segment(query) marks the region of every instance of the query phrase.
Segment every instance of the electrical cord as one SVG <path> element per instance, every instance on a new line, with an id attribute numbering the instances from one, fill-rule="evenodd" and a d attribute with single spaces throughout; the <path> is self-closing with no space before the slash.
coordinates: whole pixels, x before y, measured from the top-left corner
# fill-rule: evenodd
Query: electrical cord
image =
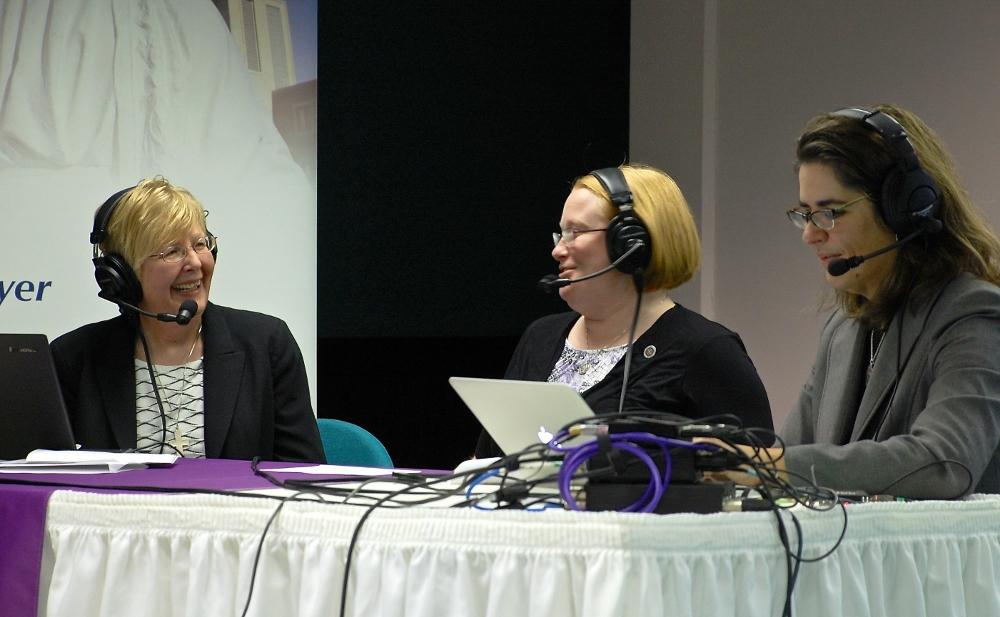
<path id="1" fill-rule="evenodd" d="M 422 501 L 409 501 L 400 503 L 397 507 L 412 507 L 425 504 L 456 494 L 456 491 L 464 491 L 470 479 L 493 469 L 502 469 L 508 466 L 516 465 L 518 457 L 506 457 L 497 461 L 483 470 L 446 475 L 412 482 L 398 490 L 387 493 L 366 507 L 365 511 L 356 523 L 348 545 L 341 591 L 341 601 L 339 614 L 343 617 L 346 613 L 348 584 L 353 556 L 360 533 L 365 523 L 374 511 L 404 494 L 417 489 L 427 489 L 439 484 L 459 479 L 465 479 L 457 488 L 441 492 L 433 497 Z M 251 464 L 251 469 L 258 475 L 278 486 L 289 488 L 293 486 L 300 488 L 308 484 L 310 492 L 332 492 L 327 488 L 309 482 L 280 480 L 259 467 L 259 460 L 255 459 Z M 377 478 L 381 480 L 399 480 L 399 478 Z M 548 460 L 552 457 L 542 457 L 537 460 Z M 538 450 L 538 448 L 531 448 L 527 450 Z M 340 496 L 345 493 L 341 489 Z"/>
<path id="2" fill-rule="evenodd" d="M 818 558 L 805 560 L 802 556 L 804 544 L 800 522 L 792 511 L 788 513 L 796 529 L 795 549 L 780 511 L 801 504 L 812 509 L 824 509 L 814 506 L 813 499 L 816 495 L 836 498 L 830 492 L 819 489 L 803 493 L 779 477 L 773 465 L 783 457 L 784 445 L 780 438 L 772 433 L 773 439 L 781 444 L 781 455 L 771 457 L 763 438 L 764 431 L 740 431 L 724 426 L 701 425 L 695 430 L 686 430 L 688 434 L 696 433 L 702 436 L 714 436 L 733 449 L 740 467 L 747 465 L 762 482 L 763 505 L 769 505 L 775 516 L 779 539 L 784 549 L 786 568 L 786 595 L 782 614 L 786 617 L 792 616 L 792 596 L 802 561 L 816 561 L 827 557 L 839 547 L 846 533 L 847 513 L 842 504 L 844 523 L 840 536 L 832 548 Z M 641 447 L 636 451 L 631 448 L 635 445 L 624 440 L 631 439 L 643 444 L 656 443 L 663 453 L 665 469 L 662 478 L 669 482 L 669 447 L 693 447 L 689 442 L 680 442 L 645 434 L 617 434 L 618 448 L 629 452 L 644 462 L 650 470 L 650 482 L 639 500 L 627 507 L 622 511 L 651 511 L 659 502 L 665 489 L 650 459 Z M 568 481 L 579 464 L 577 457 L 585 460 L 599 451 L 601 446 L 595 444 L 602 439 L 615 441 L 616 434 L 608 435 L 607 428 L 571 427 L 557 434 L 557 442 L 571 436 L 587 432 L 597 435 L 597 440 L 568 453 L 561 474 L 560 490 L 564 501 L 573 509 L 577 508 L 575 501 L 567 492 Z M 741 441 L 751 446 L 752 456 L 743 455 L 731 439 L 742 436 Z M 789 506 L 781 507 L 779 497 L 791 494 L 794 498 Z M 718 450 L 717 445 L 699 444 L 704 451 Z M 685 433 L 683 427 L 678 427 L 680 433 Z M 641 441 L 636 435 L 642 435 Z"/>
<path id="3" fill-rule="evenodd" d="M 340 615 L 345 615 L 348 583 L 353 554 L 360 532 L 366 520 L 377 508 L 382 506 L 393 498 L 415 489 L 425 487 L 463 477 L 467 477 L 469 473 L 446 475 L 415 482 L 408 482 L 406 486 L 399 490 L 390 492 L 368 506 L 355 526 L 347 550 L 344 575 L 341 594 Z M 259 457 L 251 460 L 251 470 L 257 475 L 266 479 L 273 484 L 283 488 L 308 486 L 308 492 L 313 493 L 332 492 L 323 487 L 309 482 L 281 480 L 259 467 Z M 259 557 L 259 552 L 263 546 L 265 538 L 273 521 L 277 516 L 284 504 L 284 501 L 275 511 L 264 530 L 258 546 L 258 553 L 255 557 L 255 565 Z M 383 477 L 376 480 L 389 481 L 403 481 L 398 477 Z M 401 507 L 423 505 L 427 501 L 405 503 Z M 247 608 L 253 592 L 252 582 L 248 593 Z M 341 497 L 345 491 L 340 491 Z M 438 495 L 434 499 L 441 499 Z M 450 490 L 449 495 L 454 493 Z"/>
<path id="4" fill-rule="evenodd" d="M 871 494 L 888 494 L 890 489 L 906 479 L 926 469 L 940 465 L 950 464 L 958 466 L 965 472 L 968 477 L 968 481 L 963 489 L 953 496 L 944 499 L 957 499 L 962 497 L 972 490 L 974 479 L 973 473 L 969 467 L 962 462 L 952 459 L 938 459 L 940 460 L 931 461 L 920 466 L 898 477 L 881 489 Z"/>
<path id="5" fill-rule="evenodd" d="M 612 475 L 616 470 L 607 468 L 583 471 L 584 464 L 599 452 L 608 452 L 613 448 L 639 461 L 649 472 L 649 480 L 642 497 L 625 510 L 652 512 L 669 486 L 672 470 L 671 447 L 695 450 L 696 459 L 711 457 L 712 465 L 730 464 L 731 468 L 744 470 L 755 475 L 761 483 L 758 490 L 762 497 L 753 507 L 774 512 L 778 535 L 784 551 L 787 583 L 783 616 L 792 617 L 792 595 L 801 565 L 826 558 L 838 548 L 846 533 L 847 513 L 833 491 L 810 485 L 795 487 L 785 478 L 798 476 L 787 472 L 780 476 L 773 465 L 782 458 L 784 444 L 773 432 L 761 430 L 742 430 L 737 426 L 714 423 L 726 415 L 697 419 L 679 419 L 649 412 L 626 412 L 583 418 L 562 428 L 548 444 L 536 444 L 500 459 L 483 469 L 427 479 L 412 479 L 401 489 L 362 493 L 362 486 L 349 489 L 329 485 L 329 480 L 306 481 L 271 479 L 274 484 L 287 488 L 337 496 L 350 501 L 363 497 L 368 503 L 353 530 L 348 544 L 341 590 L 340 616 L 345 616 L 351 567 L 362 529 L 375 510 L 382 507 L 414 507 L 447 498 L 462 497 L 453 507 L 471 507 L 482 510 L 515 508 L 537 512 L 556 506 L 553 496 L 531 496 L 536 486 L 556 482 L 562 503 L 572 509 L 580 509 L 572 488 L 575 481 Z M 818 557 L 803 558 L 804 542 L 801 525 L 790 508 L 797 506 L 819 511 L 828 510 L 839 504 L 845 521 L 840 536 L 833 546 Z M 672 434 L 712 436 L 736 451 L 720 456 L 724 449 L 712 443 L 696 443 L 634 430 L 638 422 Z M 525 478 L 513 476 L 522 466 L 560 461 L 562 465 L 557 473 L 533 475 Z M 500 477 L 500 486 L 495 493 L 475 495 L 474 488 L 491 477 Z M 569 448 L 565 443 L 582 435 L 595 435 L 597 439 Z M 401 498 L 417 491 L 432 491 L 430 496 L 417 500 Z M 768 443 L 780 443 L 782 454 L 771 457 Z M 400 479 L 379 477 L 363 482 L 396 481 Z M 750 456 L 738 450 L 737 443 L 749 447 Z M 657 463 L 650 452 L 663 457 L 662 463 Z M 449 489 L 435 488 L 449 482 Z M 492 507 L 485 507 L 486 500 L 493 500 Z M 625 428 L 624 432 L 612 432 L 613 428 Z M 787 526 L 786 515 L 793 525 Z"/>
<path id="6" fill-rule="evenodd" d="M 348 500 L 364 498 L 370 502 L 354 527 L 348 547 L 342 584 L 340 615 L 346 614 L 350 569 L 361 531 L 369 517 L 380 507 L 413 507 L 460 495 L 466 499 L 452 507 L 474 507 L 481 510 L 492 510 L 481 505 L 485 499 L 494 499 L 496 509 L 515 507 L 527 511 L 539 511 L 557 506 L 552 495 L 526 499 L 535 486 L 558 481 L 560 499 L 568 506 L 577 502 L 566 479 L 579 480 L 615 473 L 612 469 L 579 471 L 588 457 L 600 450 L 595 441 L 571 448 L 564 447 L 563 442 L 585 433 L 598 433 L 603 425 L 591 418 L 562 428 L 549 444 L 538 444 L 499 460 L 484 469 L 426 479 L 409 477 L 381 477 L 369 479 L 350 489 L 330 485 L 330 480 L 281 480 L 252 464 L 254 471 L 278 486 L 302 491 L 281 502 L 269 520 L 259 543 L 245 612 L 249 606 L 255 573 L 266 535 L 287 501 L 301 498 L 302 492 L 333 495 Z M 751 455 L 733 453 L 735 467 L 753 473 L 762 483 L 757 489 L 762 496 L 753 507 L 774 512 L 778 536 L 784 551 L 787 584 L 782 616 L 792 617 L 792 599 L 801 564 L 821 561 L 835 552 L 846 535 L 848 517 L 844 502 L 833 491 L 816 486 L 797 474 L 784 471 L 785 477 L 803 480 L 803 486 L 795 486 L 778 474 L 773 465 L 782 458 L 784 446 L 779 437 L 768 431 L 756 430 L 740 431 L 725 424 L 713 429 L 717 439 L 734 449 L 737 443 L 751 446 Z M 647 501 L 634 509 L 643 510 L 659 489 L 660 497 L 670 484 L 670 448 L 683 447 L 705 452 L 720 451 L 718 446 L 659 437 L 647 432 L 606 433 L 608 444 L 633 446 L 639 450 L 638 459 L 649 458 L 644 462 L 652 478 L 643 497 Z M 796 506 L 822 512 L 840 506 L 843 519 L 841 532 L 833 545 L 818 557 L 803 556 L 805 541 L 800 520 L 791 509 Z M 559 472 L 525 480 L 510 475 L 523 465 L 555 461 L 564 459 Z M 627 425 L 625 421 L 648 420 L 668 428 L 678 428 L 708 419 L 682 422 L 664 421 L 648 413 L 630 414 L 609 414 Z M 473 495 L 475 487 L 491 477 L 501 477 L 500 489 L 494 494 Z M 396 490 L 362 491 L 364 486 L 374 482 L 405 482 L 406 486 Z M 664 455 L 663 466 L 659 468 L 642 446 L 651 446 Z M 418 500 L 401 500 L 397 498 L 417 490 L 432 491 L 431 496 Z M 773 440 L 781 445 L 782 454 L 771 457 L 765 443 Z M 435 485 L 461 479 L 457 488 L 441 489 Z M 916 473 L 919 469 L 897 479 L 894 483 Z M 948 461 L 966 468 L 960 462 Z"/>
<path id="7" fill-rule="evenodd" d="M 137 330 L 144 354 L 154 396 L 156 401 L 161 423 L 161 433 L 158 453 L 162 454 L 165 446 L 169 446 L 174 452 L 183 457 L 183 453 L 171 444 L 167 444 L 167 436 L 166 415 L 163 403 L 158 390 L 156 375 L 154 371 L 148 344 L 142 326 L 141 321 L 136 317 L 136 322 Z"/>
<path id="8" fill-rule="evenodd" d="M 466 490 L 466 498 L 470 500 L 472 499 L 472 493 L 475 487 L 487 479 L 499 475 L 499 470 L 496 469 L 492 469 L 477 476 L 470 482 Z M 488 510 L 489 508 L 480 507 L 476 501 L 471 504 L 474 508 L 481 510 Z"/>
<path id="9" fill-rule="evenodd" d="M 367 479 L 363 485 L 375 482 L 405 483 L 401 489 L 378 491 L 371 495 L 362 494 L 360 486 L 339 487 L 336 480 L 282 480 L 260 467 L 258 458 L 249 463 L 253 472 L 276 486 L 297 491 L 292 496 L 282 497 L 205 489 L 113 486 L 105 487 L 115 490 L 174 493 L 202 493 L 278 500 L 279 504 L 272 513 L 257 545 L 244 614 L 251 602 L 261 555 L 267 536 L 287 501 L 302 500 L 306 494 L 314 495 L 325 504 L 341 503 L 323 500 L 324 495 L 345 499 L 363 498 L 369 501 L 354 528 L 348 546 L 342 585 L 340 614 L 345 615 L 351 563 L 363 526 L 374 511 L 381 507 L 411 507 L 428 504 L 445 498 L 459 496 L 466 499 L 452 507 L 474 506 L 487 496 L 472 496 L 472 488 L 486 479 L 485 474 L 502 477 L 501 490 L 508 490 L 508 496 L 520 495 L 516 498 L 497 499 L 497 508 L 515 507 L 529 511 L 539 511 L 557 506 L 552 495 L 525 499 L 537 485 L 559 481 L 560 496 L 565 503 L 576 503 L 576 499 L 564 481 L 567 477 L 578 480 L 602 476 L 614 471 L 607 469 L 589 470 L 569 469 L 578 461 L 570 457 L 575 451 L 582 461 L 582 446 L 560 449 L 561 441 L 572 438 L 570 425 L 561 430 L 550 444 L 538 444 L 513 455 L 500 459 L 484 469 L 429 478 L 390 476 Z M 839 545 L 846 531 L 847 513 L 844 509 L 844 528 L 836 544 L 819 558 L 802 558 L 803 539 L 800 526 L 790 511 L 796 532 L 794 549 L 780 511 L 788 509 L 779 505 L 781 497 L 795 496 L 791 503 L 819 510 L 815 503 L 823 496 L 836 503 L 836 495 L 817 487 L 809 493 L 791 486 L 760 461 L 744 456 L 741 463 L 756 473 L 763 483 L 759 489 L 765 501 L 771 503 L 779 529 L 778 533 L 785 551 L 788 586 L 785 615 L 790 615 L 791 596 L 800 563 L 815 561 L 829 556 Z M 677 440 L 669 440 L 655 446 L 664 456 L 663 468 L 653 463 L 651 477 L 660 476 L 660 493 L 669 487 L 669 447 L 684 447 L 707 452 L 718 447 L 711 444 L 698 444 Z M 509 475 L 521 465 L 557 460 L 563 457 L 563 464 L 558 473 L 541 475 L 526 481 Z M 634 445 L 661 438 L 650 433 L 632 433 L 610 434 L 617 439 L 632 441 Z M 20 481 L 0 477 L 4 483 L 76 487 L 82 484 L 59 482 Z M 417 491 L 429 491 L 430 496 L 417 500 L 401 500 L 402 496 Z M 620 420 L 646 418 L 651 414 L 644 414 L 615 416 Z M 762 441 L 753 435 L 737 435 L 741 440 L 753 443 Z M 656 481 L 651 481 L 652 487 L 650 497 L 656 492 Z M 441 487 L 457 480 L 457 486 Z M 341 483 L 357 482 L 352 478 Z M 729 434 L 728 428 L 719 432 Z M 663 422 L 669 429 L 671 422 Z M 591 431 L 599 425 L 591 424 Z"/>
<path id="10" fill-rule="evenodd" d="M 255 553 L 251 572 L 251 576 L 245 604 L 240 617 L 246 617 L 251 603 L 259 562 L 267 535 L 274 522 L 286 503 L 297 499 L 299 492 L 289 497 L 282 498 L 280 502 L 274 511 L 270 516 L 261 534 Z"/>
<path id="11" fill-rule="evenodd" d="M 772 503 L 779 539 L 784 550 L 786 566 L 786 594 L 782 613 L 783 617 L 792 617 L 793 610 L 792 606 L 793 594 L 801 564 L 825 559 L 839 548 L 846 534 L 848 519 L 846 508 L 833 491 L 812 485 L 797 487 L 780 477 L 773 464 L 783 457 L 767 457 L 766 461 L 759 457 L 769 450 L 757 451 L 744 462 L 762 482 L 757 490 L 763 494 L 766 501 Z M 791 510 L 795 505 L 818 511 L 826 511 L 838 505 L 842 510 L 843 523 L 839 537 L 830 549 L 817 558 L 803 558 L 802 553 L 805 544 L 799 520 Z M 781 512 L 786 512 L 794 525 L 796 536 L 794 550 Z M 796 474 L 785 471 L 786 476 L 806 479 Z M 784 446 L 782 442 L 782 455 Z"/>
<path id="12" fill-rule="evenodd" d="M 344 573 L 341 590 L 341 600 L 339 613 L 340 617 L 346 616 L 347 595 L 350 571 L 353 555 L 360 533 L 366 521 L 384 501 L 391 496 L 397 496 L 413 489 L 417 486 L 438 483 L 452 479 L 453 477 L 466 476 L 470 474 L 453 474 L 453 476 L 444 476 L 441 478 L 432 479 L 420 484 L 408 486 L 393 493 L 388 496 L 384 497 L 367 508 L 356 524 L 350 539 L 347 550 Z"/>
<path id="13" fill-rule="evenodd" d="M 559 473 L 559 489 L 563 500 L 572 511 L 581 509 L 571 493 L 570 486 L 576 470 L 601 451 L 608 448 L 625 452 L 640 460 L 648 468 L 650 480 L 643 494 L 633 503 L 621 510 L 627 512 L 652 512 L 659 503 L 670 482 L 672 467 L 672 459 L 669 448 L 678 447 L 704 451 L 714 451 L 719 447 L 708 444 L 699 444 L 653 435 L 649 433 L 631 432 L 609 434 L 596 429 L 597 439 L 569 450 Z M 663 467 L 658 469 L 655 462 L 646 450 L 644 446 L 655 446 L 663 456 Z M 585 428 L 570 427 L 566 432 L 566 436 L 571 437 L 587 433 Z"/>
<path id="14" fill-rule="evenodd" d="M 621 414 L 624 408 L 624 404 L 631 365 L 633 346 L 635 340 L 643 293 L 644 269 L 640 267 L 633 272 L 633 280 L 636 291 L 636 302 L 633 317 L 631 322 L 625 357 L 623 377 L 619 400 L 618 413 Z"/>

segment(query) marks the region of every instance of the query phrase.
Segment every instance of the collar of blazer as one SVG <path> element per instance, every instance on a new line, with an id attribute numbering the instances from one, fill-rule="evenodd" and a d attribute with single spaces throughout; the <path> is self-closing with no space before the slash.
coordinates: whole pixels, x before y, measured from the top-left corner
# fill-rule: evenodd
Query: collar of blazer
<path id="1" fill-rule="evenodd" d="M 203 316 L 205 420 L 205 443 L 206 455 L 211 458 L 219 457 L 234 417 L 245 365 L 245 353 L 236 347 L 224 312 L 210 302 Z M 97 375 L 105 412 L 119 449 L 128 449 L 136 447 L 135 383 L 134 362 L 135 329 L 133 323 L 124 317 L 119 317 L 120 325 L 109 332 L 107 344 L 96 352 Z"/>
<path id="2" fill-rule="evenodd" d="M 896 313 L 881 341 L 885 351 L 876 358 L 871 370 L 851 433 L 851 442 L 866 438 L 877 438 L 885 419 L 889 416 L 896 391 L 917 345 L 926 332 L 927 323 L 950 282 L 943 285 L 933 295 L 921 302 L 908 301 L 904 307 Z M 855 381 L 861 377 L 855 370 Z M 861 329 L 855 324 L 859 334 Z M 860 384 L 853 384 L 856 389 Z"/>

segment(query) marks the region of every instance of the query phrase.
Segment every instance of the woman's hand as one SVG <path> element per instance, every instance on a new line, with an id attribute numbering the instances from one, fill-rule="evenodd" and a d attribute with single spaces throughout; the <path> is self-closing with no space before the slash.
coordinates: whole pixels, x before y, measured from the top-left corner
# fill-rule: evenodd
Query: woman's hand
<path id="1" fill-rule="evenodd" d="M 736 444 L 730 444 L 715 438 L 697 437 L 691 440 L 696 443 L 708 443 L 730 451 L 740 453 L 748 459 L 754 461 L 759 467 L 768 468 L 782 479 L 787 481 L 787 476 L 784 457 L 784 450 L 780 448 L 762 448 Z M 743 486 L 756 486 L 760 484 L 761 480 L 753 471 L 749 464 L 743 464 L 739 470 L 729 470 L 709 472 L 703 475 L 715 480 L 727 480 Z"/>

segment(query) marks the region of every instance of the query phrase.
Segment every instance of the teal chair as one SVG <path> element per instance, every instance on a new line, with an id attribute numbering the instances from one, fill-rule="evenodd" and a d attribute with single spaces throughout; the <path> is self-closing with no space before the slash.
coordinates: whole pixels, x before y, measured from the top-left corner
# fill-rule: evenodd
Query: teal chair
<path id="1" fill-rule="evenodd" d="M 317 420 L 327 464 L 389 468 L 393 467 L 391 457 L 379 439 L 362 427 L 352 423 L 340 420 L 323 418 Z"/>

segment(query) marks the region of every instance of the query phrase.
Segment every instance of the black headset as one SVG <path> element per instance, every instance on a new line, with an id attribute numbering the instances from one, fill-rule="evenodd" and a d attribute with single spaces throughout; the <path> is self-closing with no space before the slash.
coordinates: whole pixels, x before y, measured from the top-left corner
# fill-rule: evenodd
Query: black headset
<path id="1" fill-rule="evenodd" d="M 142 300 L 142 288 L 137 276 L 125 258 L 116 252 L 101 254 L 100 245 L 107 237 L 106 230 L 113 212 L 122 198 L 136 186 L 117 191 L 103 203 L 95 215 L 93 230 L 90 234 L 90 241 L 93 246 L 93 259 L 95 278 L 100 290 L 97 296 L 116 303 L 120 301 L 136 305 Z"/>
<path id="2" fill-rule="evenodd" d="M 862 108 L 847 108 L 836 111 L 833 115 L 851 118 L 859 121 L 882 137 L 894 162 L 882 180 L 881 193 L 876 203 L 882 218 L 893 232 L 902 237 L 922 229 L 929 231 L 940 229 L 939 213 L 941 192 L 936 182 L 922 167 L 905 130 L 895 118 L 881 111 L 872 111 Z"/>
<path id="3" fill-rule="evenodd" d="M 648 265 L 651 257 L 651 237 L 645 224 L 634 210 L 632 193 L 621 170 L 614 166 L 593 171 L 588 174 L 596 178 L 609 195 L 611 202 L 617 210 L 617 214 L 609 222 L 606 235 L 610 262 L 614 262 L 618 259 L 636 244 L 641 243 L 641 247 L 616 266 L 618 270 L 627 274 L 631 274 Z"/>
<path id="4" fill-rule="evenodd" d="M 93 261 L 95 278 L 100 290 L 97 296 L 115 303 L 122 302 L 137 306 L 143 298 L 142 287 L 137 275 L 124 257 L 115 252 L 101 254 L 100 245 L 107 237 L 107 228 L 114 211 L 125 195 L 137 187 L 133 186 L 121 190 L 110 196 L 101 206 L 95 214 L 94 225 L 89 237 L 93 248 Z M 218 247 L 212 250 L 213 259 L 217 259 Z"/>

